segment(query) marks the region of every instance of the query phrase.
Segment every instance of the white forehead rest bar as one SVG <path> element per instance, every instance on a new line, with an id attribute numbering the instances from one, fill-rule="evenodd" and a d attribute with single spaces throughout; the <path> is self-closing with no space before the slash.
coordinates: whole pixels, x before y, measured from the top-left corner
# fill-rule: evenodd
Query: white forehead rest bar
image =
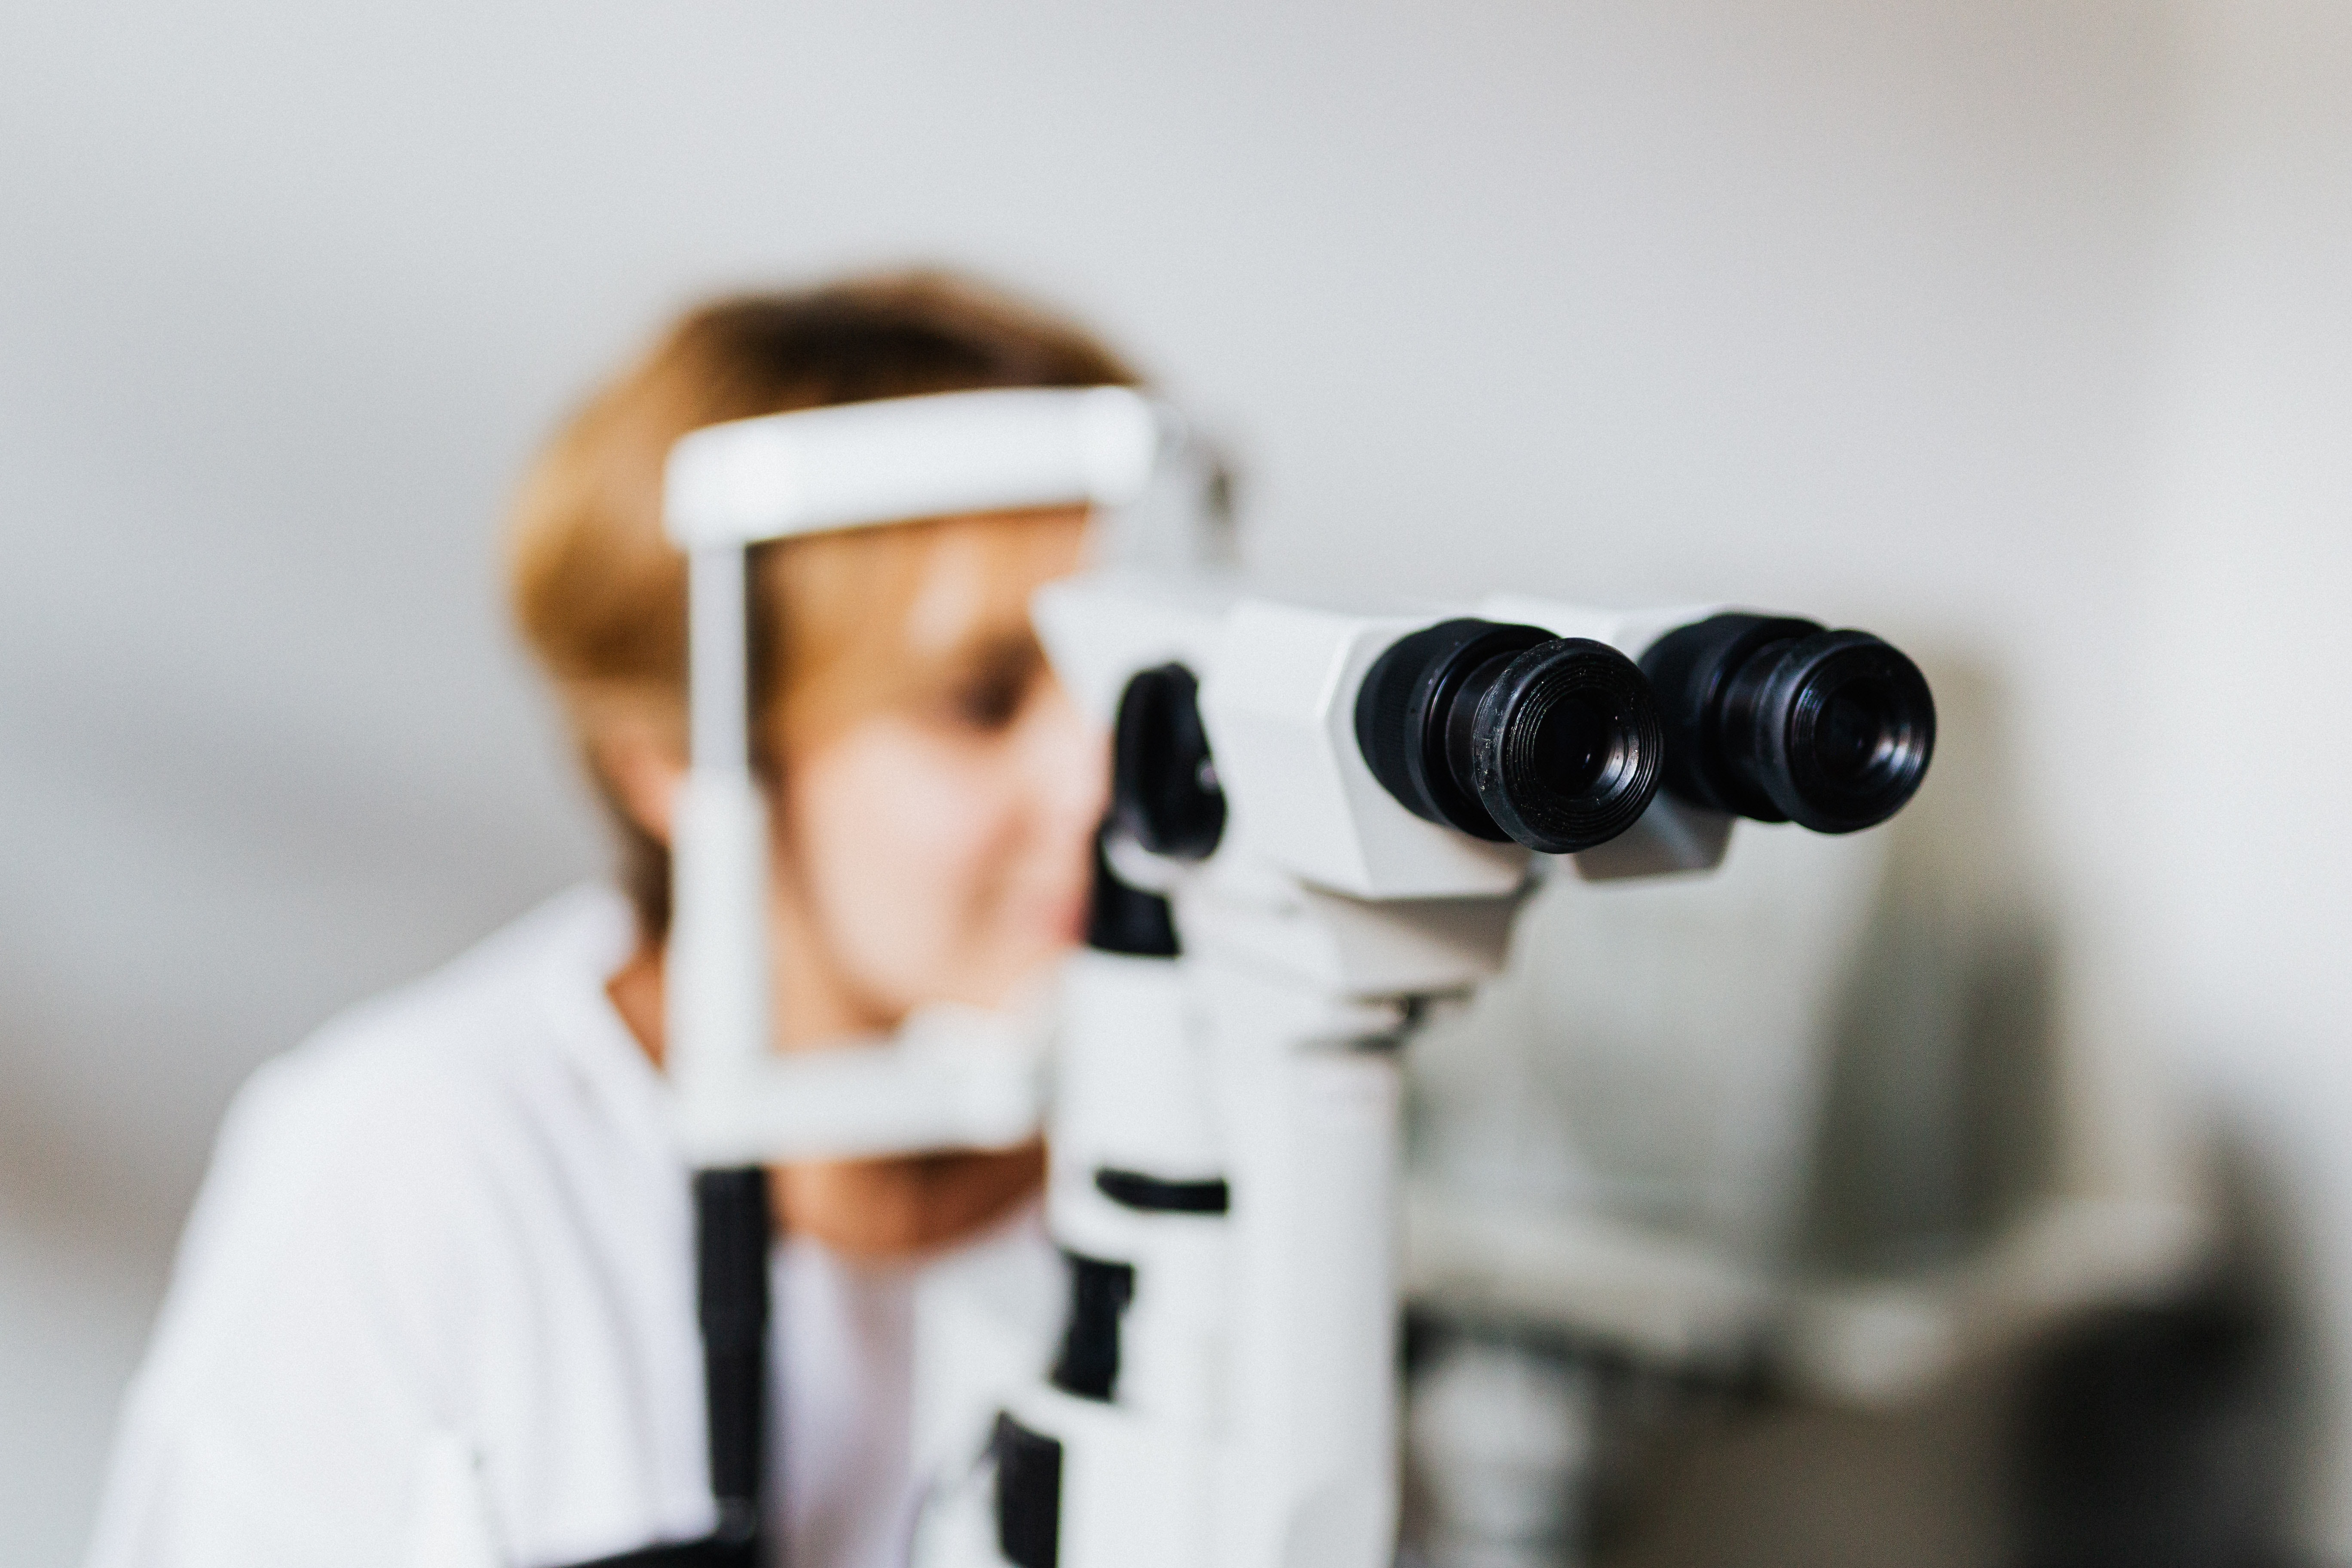
<path id="1" fill-rule="evenodd" d="M 666 524 L 673 541 L 688 551 L 935 516 L 1060 505 L 1123 505 L 1136 499 L 1150 480 L 1162 424 L 1150 401 L 1122 386 L 1078 388 L 1014 388 L 944 394 L 802 410 L 709 426 L 682 437 L 670 453 L 666 478 Z"/>

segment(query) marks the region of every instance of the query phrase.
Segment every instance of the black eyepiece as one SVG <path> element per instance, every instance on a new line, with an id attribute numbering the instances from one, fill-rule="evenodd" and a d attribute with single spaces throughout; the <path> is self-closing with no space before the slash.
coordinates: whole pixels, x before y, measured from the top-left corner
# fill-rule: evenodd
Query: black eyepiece
<path id="1" fill-rule="evenodd" d="M 1123 692 L 1114 725 L 1111 821 L 1148 851 L 1184 860 L 1199 860 L 1213 852 L 1222 837 L 1227 810 L 1199 710 L 1197 679 L 1186 667 L 1174 663 L 1138 671 Z"/>
<path id="2" fill-rule="evenodd" d="M 1932 756 L 1936 722 L 1932 695 L 1918 668 L 1897 649 L 1866 632 L 1825 629 L 1811 620 L 1729 613 L 1679 628 L 1654 643 L 1641 661 L 1665 711 L 1665 788 L 1686 800 L 1760 821 L 1792 820 L 1817 832 L 1845 833 L 1874 826 L 1896 813 L 1919 788 Z"/>
<path id="3" fill-rule="evenodd" d="M 1359 694 L 1354 719 L 1360 748 L 1373 774 L 1396 799 L 1422 817 L 1493 841 L 1510 839 L 1545 853 L 1570 853 L 1605 843 L 1631 826 L 1646 807 L 1659 784 L 1664 737 L 1658 707 L 1640 669 L 1619 651 L 1590 639 L 1558 638 L 1537 627 L 1461 618 L 1408 636 L 1388 648 L 1367 674 Z"/>

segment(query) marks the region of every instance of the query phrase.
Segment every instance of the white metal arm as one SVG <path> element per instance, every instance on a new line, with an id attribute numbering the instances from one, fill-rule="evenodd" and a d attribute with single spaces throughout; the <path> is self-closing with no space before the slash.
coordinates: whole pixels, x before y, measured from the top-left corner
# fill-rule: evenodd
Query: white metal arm
<path id="1" fill-rule="evenodd" d="M 1124 386 L 1079 388 L 1014 388 L 936 395 L 823 407 L 717 425 L 690 433 L 677 443 L 668 459 L 665 490 L 666 524 L 672 540 L 688 551 L 924 518 L 1069 504 L 1125 505 L 1139 495 L 1152 476 L 1163 419 L 1149 400 Z"/>

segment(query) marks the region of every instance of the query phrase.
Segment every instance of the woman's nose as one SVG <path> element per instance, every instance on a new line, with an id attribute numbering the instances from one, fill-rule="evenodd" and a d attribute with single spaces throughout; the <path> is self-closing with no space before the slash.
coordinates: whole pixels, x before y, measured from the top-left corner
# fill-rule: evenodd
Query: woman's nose
<path id="1" fill-rule="evenodd" d="M 1108 733 L 1087 721 L 1056 682 L 1037 697 L 1033 743 L 1027 749 L 1034 795 L 1054 826 L 1090 837 L 1107 808 L 1109 779 L 1109 749 Z"/>

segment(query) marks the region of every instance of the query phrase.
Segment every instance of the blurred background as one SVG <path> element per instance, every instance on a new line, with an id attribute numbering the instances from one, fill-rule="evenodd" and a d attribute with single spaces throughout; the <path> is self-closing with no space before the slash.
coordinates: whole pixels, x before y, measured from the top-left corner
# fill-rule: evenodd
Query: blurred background
<path id="1" fill-rule="evenodd" d="M 416 4 L 379 8 L 13 1 L 0 23 L 0 1440 L 8 1562 L 68 1563 L 82 1549 L 110 1426 L 222 1108 L 244 1075 L 348 1002 L 428 966 L 602 861 L 591 816 L 500 614 L 494 529 L 524 457 L 586 386 L 698 295 L 877 263 L 950 262 L 1069 307 L 1126 348 L 1235 448 L 1251 562 L 1271 585 L 1334 593 L 1741 602 L 1872 627 L 1921 654 L 1948 712 L 1937 774 L 1897 829 L 1835 845 L 1745 828 L 1717 883 L 1547 891 L 1506 983 L 1425 1044 L 1416 1100 L 1416 1529 L 1439 1561 L 1762 1563 L 2352 1562 L 2352 9 L 2317 0 L 1959 0 L 1283 5 Z"/>

